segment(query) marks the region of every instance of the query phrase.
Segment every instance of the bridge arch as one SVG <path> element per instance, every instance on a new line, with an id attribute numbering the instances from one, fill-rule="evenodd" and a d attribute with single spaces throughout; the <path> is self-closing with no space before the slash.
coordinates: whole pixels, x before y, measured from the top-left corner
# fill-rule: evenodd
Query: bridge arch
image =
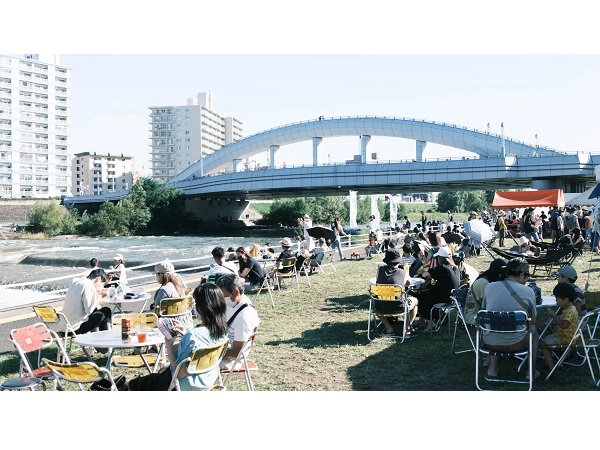
<path id="1" fill-rule="evenodd" d="M 289 124 L 260 132 L 228 145 L 190 166 L 169 181 L 176 182 L 200 177 L 202 173 L 206 175 L 231 168 L 234 160 L 241 160 L 273 148 L 321 138 L 348 136 L 378 136 L 411 139 L 421 143 L 433 143 L 452 147 L 474 153 L 482 157 L 502 156 L 502 136 L 448 123 L 406 118 L 369 116 L 359 117 L 346 117 L 326 118 Z M 555 155 L 560 152 L 550 148 L 536 146 L 508 138 L 504 138 L 505 154 L 514 156 Z"/>

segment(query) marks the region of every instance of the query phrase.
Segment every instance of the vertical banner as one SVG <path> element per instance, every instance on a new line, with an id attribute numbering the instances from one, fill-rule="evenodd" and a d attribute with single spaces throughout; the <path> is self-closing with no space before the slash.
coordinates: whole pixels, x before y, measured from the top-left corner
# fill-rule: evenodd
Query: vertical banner
<path id="1" fill-rule="evenodd" d="M 357 191 L 349 191 L 350 195 L 349 196 L 349 223 L 350 227 L 357 227 L 356 216 L 357 218 Z"/>
<path id="2" fill-rule="evenodd" d="M 397 205 L 396 200 L 393 195 L 389 195 L 390 207 L 390 228 L 394 228 L 396 224 L 397 220 Z"/>
<path id="3" fill-rule="evenodd" d="M 372 194 L 371 199 L 371 215 L 375 216 L 375 220 L 379 223 L 380 223 L 380 213 L 378 207 L 378 196 Z"/>

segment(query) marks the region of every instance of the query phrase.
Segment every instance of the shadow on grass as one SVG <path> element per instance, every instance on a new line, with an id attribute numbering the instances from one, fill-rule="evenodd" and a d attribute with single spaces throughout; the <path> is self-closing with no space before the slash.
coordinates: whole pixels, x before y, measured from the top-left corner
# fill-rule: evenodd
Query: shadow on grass
<path id="1" fill-rule="evenodd" d="M 364 310 L 368 312 L 369 304 L 369 295 L 355 295 L 357 296 L 340 297 L 334 298 L 326 297 L 324 300 L 327 305 L 320 309 L 323 311 L 337 313 L 346 313 L 350 311 Z"/>
<path id="2" fill-rule="evenodd" d="M 341 322 L 324 322 L 319 328 L 303 331 L 301 337 L 287 340 L 272 340 L 264 343 L 269 346 L 288 345 L 291 344 L 304 349 L 324 348 L 334 346 L 334 347 L 349 345 L 355 346 L 368 344 L 366 333 L 367 322 L 365 317 L 365 321 Z"/>

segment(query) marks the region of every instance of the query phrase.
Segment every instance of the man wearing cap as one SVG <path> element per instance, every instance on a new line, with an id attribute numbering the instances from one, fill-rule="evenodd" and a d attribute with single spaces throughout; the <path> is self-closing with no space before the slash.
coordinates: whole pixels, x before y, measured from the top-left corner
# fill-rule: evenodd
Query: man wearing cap
<path id="1" fill-rule="evenodd" d="M 498 236 L 499 242 L 499 247 L 504 247 L 504 243 L 506 231 L 506 225 L 504 221 L 505 212 L 502 210 L 500 210 L 497 219 Z"/>
<path id="2" fill-rule="evenodd" d="M 530 275 L 530 266 L 523 257 L 512 258 L 506 265 L 506 280 L 489 283 L 486 287 L 482 304 L 482 309 L 496 311 L 525 311 L 531 319 L 531 325 L 533 329 L 533 355 L 537 355 L 538 341 L 538 335 L 535 327 L 536 319 L 536 304 L 534 291 L 526 285 Z M 526 349 L 528 345 L 528 337 L 525 329 L 519 333 L 505 333 L 483 332 L 483 340 L 490 349 L 502 352 L 512 352 Z M 488 376 L 493 377 L 498 376 L 498 366 L 499 360 L 498 356 L 491 356 Z M 534 372 L 539 375 L 534 365 Z"/>
<path id="3" fill-rule="evenodd" d="M 291 272 L 294 269 L 290 266 L 291 267 L 282 268 L 283 261 L 288 258 L 293 258 L 294 256 L 291 250 L 292 244 L 293 246 L 291 239 L 286 237 L 281 241 L 282 251 L 275 262 L 275 265 L 270 274 L 272 278 L 275 276 L 279 276 L 279 274 L 283 274 Z"/>
<path id="4" fill-rule="evenodd" d="M 387 250 L 383 259 L 385 265 L 378 268 L 376 284 L 391 284 L 405 288 L 412 283 L 408 273 L 398 265 L 403 261 L 396 247 Z M 406 333 L 410 335 L 410 326 L 416 318 L 418 301 L 415 297 L 407 297 L 408 320 L 403 322 L 407 329 Z M 394 329 L 385 316 L 378 316 L 386 330 L 383 336 L 395 336 Z"/>
<path id="5" fill-rule="evenodd" d="M 107 291 L 103 288 L 107 278 L 106 272 L 102 269 L 94 269 L 88 276 L 73 280 L 67 291 L 62 311 L 75 330 L 76 334 L 81 334 L 86 333 L 97 327 L 101 330 L 106 330 L 110 329 L 110 325 L 112 313 L 110 307 L 100 307 L 100 298 L 107 295 Z"/>
<path id="6" fill-rule="evenodd" d="M 450 294 L 453 289 L 457 289 L 460 284 L 460 272 L 458 268 L 454 263 L 452 256 L 448 249 L 444 247 L 439 247 L 433 257 L 437 259 L 437 265 L 426 271 L 421 275 L 423 279 L 427 280 L 431 283 L 424 283 L 423 287 L 430 288 L 422 292 L 417 291 L 415 295 L 419 300 L 419 325 L 425 333 L 436 331 L 436 323 L 431 316 L 431 310 L 434 304 L 439 303 L 450 303 Z"/>
<path id="7" fill-rule="evenodd" d="M 563 282 L 568 284 L 574 288 L 575 292 L 575 299 L 573 302 L 575 306 L 580 317 L 584 315 L 587 311 L 585 303 L 584 293 L 582 289 L 578 287 L 575 283 L 578 277 L 577 270 L 570 265 L 565 265 L 559 269 L 557 273 L 558 277 L 557 282 L 559 283 Z"/>

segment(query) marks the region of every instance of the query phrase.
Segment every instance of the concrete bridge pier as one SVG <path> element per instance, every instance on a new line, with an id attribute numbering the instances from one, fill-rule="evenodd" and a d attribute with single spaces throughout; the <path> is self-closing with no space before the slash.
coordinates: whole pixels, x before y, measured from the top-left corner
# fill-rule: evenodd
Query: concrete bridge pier
<path id="1" fill-rule="evenodd" d="M 426 141 L 421 141 L 417 140 L 416 143 L 416 161 L 418 162 L 422 162 L 423 153 L 426 147 L 427 143 Z"/>
<path id="2" fill-rule="evenodd" d="M 367 146 L 371 139 L 371 135 L 361 135 L 360 137 L 361 149 L 361 164 L 366 164 L 367 162 Z"/>
<path id="3" fill-rule="evenodd" d="M 554 179 L 533 179 L 531 182 L 531 188 L 539 190 L 554 189 L 562 189 L 563 192 L 576 193 L 584 192 L 589 186 L 583 181 L 571 178 L 570 179 L 560 178 L 556 178 Z"/>
<path id="4" fill-rule="evenodd" d="M 270 168 L 273 169 L 275 168 L 275 154 L 279 148 L 279 145 L 271 145 L 270 148 Z"/>
<path id="5" fill-rule="evenodd" d="M 249 204 L 248 200 L 221 198 L 198 198 L 190 197 L 185 199 L 185 206 L 186 210 L 192 212 L 199 218 L 205 221 L 214 222 L 236 222 L 242 220 L 251 220 L 255 218 L 245 216 L 250 214 L 247 211 Z"/>
<path id="6" fill-rule="evenodd" d="M 318 166 L 318 147 L 322 140 L 322 137 L 313 137 L 312 142 L 313 140 L 313 166 Z"/>

